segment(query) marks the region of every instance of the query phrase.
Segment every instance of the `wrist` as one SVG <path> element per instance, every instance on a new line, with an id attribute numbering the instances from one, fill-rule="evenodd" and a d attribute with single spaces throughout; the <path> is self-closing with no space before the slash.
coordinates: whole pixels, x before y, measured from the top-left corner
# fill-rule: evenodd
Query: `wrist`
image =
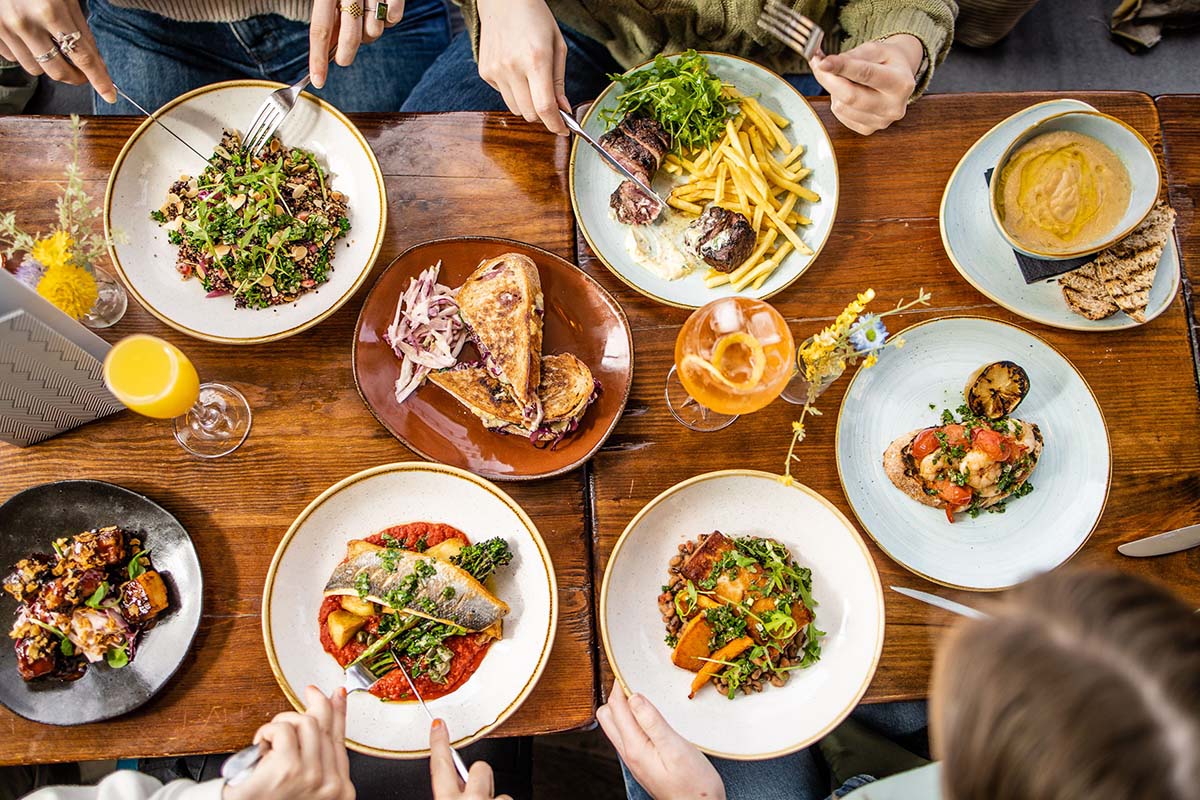
<path id="1" fill-rule="evenodd" d="M 924 45 L 916 36 L 906 33 L 900 33 L 885 37 L 882 42 L 895 48 L 909 66 L 914 76 L 918 76 L 922 72 L 926 57 Z"/>

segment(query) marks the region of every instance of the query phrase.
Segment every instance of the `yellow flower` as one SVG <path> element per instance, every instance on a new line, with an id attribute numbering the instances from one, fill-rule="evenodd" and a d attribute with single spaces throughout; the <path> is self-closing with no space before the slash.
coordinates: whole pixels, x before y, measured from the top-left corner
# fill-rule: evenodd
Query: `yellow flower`
<path id="1" fill-rule="evenodd" d="M 59 230 L 50 236 L 39 240 L 32 246 L 30 255 L 47 269 L 64 266 L 69 262 L 71 255 L 70 251 L 73 244 L 70 237 L 65 231 Z"/>
<path id="2" fill-rule="evenodd" d="M 896 337 L 891 340 L 891 345 L 898 349 L 902 349 L 905 344 L 905 340 L 901 337 Z"/>
<path id="3" fill-rule="evenodd" d="M 859 294 L 857 299 L 858 303 L 864 306 L 872 301 L 876 296 L 873 288 L 869 288 L 864 292 Z"/>
<path id="4" fill-rule="evenodd" d="M 77 320 L 86 315 L 94 305 L 98 297 L 98 291 L 95 279 L 88 271 L 69 263 L 61 263 L 49 267 L 37 286 L 37 293 L 68 315 Z"/>
<path id="5" fill-rule="evenodd" d="M 792 428 L 794 435 L 801 436 L 805 436 L 805 428 L 803 422 L 799 421 L 794 421 L 792 424 Z"/>
<path id="6" fill-rule="evenodd" d="M 777 476 L 776 480 L 783 485 L 790 487 L 794 485 L 794 478 L 788 473 L 780 476 Z"/>
<path id="7" fill-rule="evenodd" d="M 869 368 L 873 366 L 878 362 L 878 358 L 876 353 L 872 352 L 873 353 L 868 354 L 863 363 L 863 368 Z"/>

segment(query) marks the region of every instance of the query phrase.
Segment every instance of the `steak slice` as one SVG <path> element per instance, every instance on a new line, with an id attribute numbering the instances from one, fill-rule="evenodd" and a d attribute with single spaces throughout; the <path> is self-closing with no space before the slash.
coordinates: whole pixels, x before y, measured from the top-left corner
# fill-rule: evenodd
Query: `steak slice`
<path id="1" fill-rule="evenodd" d="M 742 214 L 711 204 L 698 219 L 690 225 L 685 235 L 685 242 L 696 250 L 697 254 L 708 264 L 718 271 L 728 273 L 740 266 L 752 254 L 757 238 L 750 224 Z"/>
<path id="2" fill-rule="evenodd" d="M 647 225 L 653 223 L 661 213 L 662 207 L 658 201 L 642 192 L 632 181 L 624 180 L 610 197 L 610 207 L 614 210 L 617 220 L 623 224 L 632 225 Z"/>

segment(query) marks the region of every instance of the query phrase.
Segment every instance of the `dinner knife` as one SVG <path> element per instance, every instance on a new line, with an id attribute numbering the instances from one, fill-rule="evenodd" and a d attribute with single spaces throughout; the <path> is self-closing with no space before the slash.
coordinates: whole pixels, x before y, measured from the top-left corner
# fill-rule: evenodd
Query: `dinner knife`
<path id="1" fill-rule="evenodd" d="M 633 182 L 644 194 L 654 199 L 660 204 L 660 208 L 665 208 L 667 204 L 662 198 L 607 151 L 597 140 L 587 133 L 569 112 L 559 109 L 559 113 L 568 128 L 590 145 L 608 164 L 625 178 Z"/>
<path id="2" fill-rule="evenodd" d="M 130 97 L 122 90 L 114 84 L 114 87 L 119 95 L 130 103 L 147 117 L 195 154 L 195 155 L 206 163 L 209 161 L 209 157 L 203 155 L 196 149 L 155 116 Z"/>
<path id="3" fill-rule="evenodd" d="M 1200 545 L 1200 523 L 1121 544 L 1117 549 L 1122 555 L 1133 557 L 1146 557 L 1167 554 L 1176 552 Z"/>
<path id="4" fill-rule="evenodd" d="M 393 650 L 391 654 L 393 660 L 404 676 L 418 702 L 429 718 L 431 722 L 437 721 L 425 703 L 408 672 Z M 451 755 L 457 773 L 465 785 L 468 781 L 469 772 L 457 750 L 451 747 Z"/>
<path id="5" fill-rule="evenodd" d="M 905 587 L 889 586 L 893 591 L 925 603 L 965 617 L 979 619 L 986 618 L 990 615 L 969 606 L 923 591 L 911 589 Z"/>

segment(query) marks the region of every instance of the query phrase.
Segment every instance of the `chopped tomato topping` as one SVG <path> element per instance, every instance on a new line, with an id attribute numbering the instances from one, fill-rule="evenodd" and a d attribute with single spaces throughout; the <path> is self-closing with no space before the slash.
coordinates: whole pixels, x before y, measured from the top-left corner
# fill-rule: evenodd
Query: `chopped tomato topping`
<path id="1" fill-rule="evenodd" d="M 992 460 L 999 462 L 1007 462 L 1020 456 L 1025 448 L 1006 435 L 989 428 L 976 428 L 973 433 L 973 447 L 981 451 Z"/>
<path id="2" fill-rule="evenodd" d="M 951 518 L 954 511 L 969 506 L 974 495 L 970 488 L 957 485 L 949 480 L 941 480 L 933 483 L 933 487 L 937 492 L 939 498 L 946 502 Z"/>
<path id="3" fill-rule="evenodd" d="M 965 447 L 969 445 L 969 441 L 966 432 L 966 426 L 959 424 L 950 424 L 942 427 L 941 430 L 946 436 L 947 442 L 950 446 L 961 446 Z"/>
<path id="4" fill-rule="evenodd" d="M 940 446 L 935 434 L 937 428 L 931 428 L 921 431 L 914 439 L 911 448 L 912 456 L 919 461 L 931 453 L 936 451 Z"/>

